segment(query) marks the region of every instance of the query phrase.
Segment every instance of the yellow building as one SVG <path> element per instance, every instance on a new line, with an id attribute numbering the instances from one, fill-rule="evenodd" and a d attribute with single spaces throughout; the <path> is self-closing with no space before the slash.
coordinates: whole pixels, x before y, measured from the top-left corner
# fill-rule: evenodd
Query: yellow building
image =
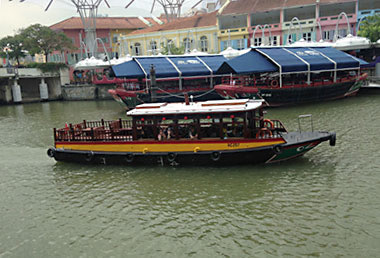
<path id="1" fill-rule="evenodd" d="M 223 6 L 218 10 L 218 18 L 217 22 L 218 30 L 218 38 L 220 50 L 222 51 L 229 47 L 240 50 L 248 47 L 249 36 L 248 27 L 248 15 L 244 13 L 239 12 L 235 12 L 236 6 L 243 6 L 243 9 L 248 7 L 243 5 L 239 2 L 227 0 Z"/>
<path id="2" fill-rule="evenodd" d="M 127 48 L 130 55 L 154 55 L 164 51 L 167 46 L 173 46 L 189 52 L 195 49 L 199 51 L 210 53 L 218 53 L 219 51 L 218 45 L 217 18 L 216 19 L 217 12 L 211 12 L 213 13 L 200 14 L 189 17 L 180 18 L 174 21 L 165 24 L 153 26 L 148 28 L 132 32 L 125 36 L 120 43 L 123 46 Z"/>

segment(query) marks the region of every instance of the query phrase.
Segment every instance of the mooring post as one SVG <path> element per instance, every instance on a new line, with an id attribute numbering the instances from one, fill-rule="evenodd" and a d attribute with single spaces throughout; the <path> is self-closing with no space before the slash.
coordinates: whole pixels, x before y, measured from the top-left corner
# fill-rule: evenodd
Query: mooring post
<path id="1" fill-rule="evenodd" d="M 41 83 L 39 85 L 40 97 L 41 101 L 47 101 L 48 99 L 48 86 L 45 81 L 45 78 L 42 77 L 41 79 Z"/>
<path id="2" fill-rule="evenodd" d="M 150 71 L 150 79 L 151 81 L 150 88 L 151 102 L 156 102 L 156 75 L 154 66 L 152 63 Z"/>
<path id="3" fill-rule="evenodd" d="M 21 87 L 20 86 L 18 83 L 18 81 L 15 77 L 12 87 L 13 102 L 16 103 L 21 103 L 22 101 Z"/>

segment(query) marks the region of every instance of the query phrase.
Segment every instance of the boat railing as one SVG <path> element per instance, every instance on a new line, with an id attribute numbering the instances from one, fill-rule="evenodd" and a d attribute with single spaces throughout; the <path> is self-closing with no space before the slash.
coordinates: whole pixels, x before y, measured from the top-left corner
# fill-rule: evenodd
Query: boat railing
<path id="1" fill-rule="evenodd" d="M 273 125 L 274 129 L 274 130 L 281 131 L 286 131 L 286 128 L 285 127 L 280 120 L 270 120 L 273 122 L 274 126 Z"/>
<path id="2" fill-rule="evenodd" d="M 227 76 L 222 78 L 222 84 L 235 86 L 243 86 L 247 87 L 248 86 L 269 87 L 274 88 L 279 87 L 278 79 L 272 78 L 259 78 L 247 76 Z M 322 77 L 315 78 L 311 80 L 309 85 L 306 80 L 298 80 L 297 82 L 293 79 L 289 80 L 285 79 L 283 81 L 283 87 L 303 86 L 303 87 L 327 85 L 335 83 L 332 77 L 320 76 Z M 357 79 L 357 75 L 350 75 L 349 74 L 342 76 L 338 76 L 336 80 L 337 83 L 351 82 Z"/>
<path id="3" fill-rule="evenodd" d="M 137 82 L 127 82 L 122 84 L 124 89 L 129 90 L 134 90 L 132 91 L 140 90 L 145 88 L 141 83 Z"/>
<path id="4" fill-rule="evenodd" d="M 239 86 L 254 86 L 256 85 L 256 81 L 255 79 L 248 76 L 231 76 L 227 77 L 222 77 L 222 84 L 234 85 Z"/>
<path id="5" fill-rule="evenodd" d="M 112 141 L 116 140 L 121 141 L 132 141 L 132 121 L 128 120 L 117 120 L 107 121 L 103 120 L 97 121 L 88 121 L 84 120 L 82 123 L 65 125 L 65 128 L 58 129 L 54 128 L 55 141 Z"/>

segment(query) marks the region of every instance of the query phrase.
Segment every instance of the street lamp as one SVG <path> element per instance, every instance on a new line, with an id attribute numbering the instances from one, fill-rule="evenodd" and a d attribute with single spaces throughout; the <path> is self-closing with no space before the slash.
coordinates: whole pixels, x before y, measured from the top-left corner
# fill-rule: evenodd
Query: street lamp
<path id="1" fill-rule="evenodd" d="M 6 66 L 7 68 L 10 67 L 9 56 L 9 51 L 11 50 L 10 48 L 10 44 L 8 43 L 4 49 L 6 53 L 6 60 L 7 58 L 6 62 Z"/>

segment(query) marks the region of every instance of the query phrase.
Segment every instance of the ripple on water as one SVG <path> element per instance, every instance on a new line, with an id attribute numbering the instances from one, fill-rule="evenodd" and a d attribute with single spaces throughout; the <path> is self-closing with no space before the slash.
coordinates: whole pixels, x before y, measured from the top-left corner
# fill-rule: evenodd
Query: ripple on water
<path id="1" fill-rule="evenodd" d="M 268 110 L 268 116 L 281 118 L 288 128 L 296 127 L 298 113 L 312 113 L 315 127 L 319 129 L 335 130 L 337 134 L 337 146 L 332 148 L 325 142 L 303 157 L 289 162 L 270 165 L 242 166 L 223 168 L 185 168 L 147 167 L 133 168 L 106 166 L 86 166 L 56 163 L 46 157 L 46 148 L 52 144 L 51 128 L 67 121 L 79 121 L 84 118 L 98 118 L 100 112 L 105 118 L 113 119 L 123 114 L 113 102 L 44 103 L 15 107 L 0 107 L 0 129 L 3 135 L 0 140 L 0 232 L 7 232 L 0 235 L 0 256 L 23 257 L 76 256 L 87 257 L 110 256 L 150 257 L 156 255 L 174 257 L 196 256 L 203 257 L 227 256 L 231 257 L 304 256 L 357 256 L 376 257 L 379 250 L 377 241 L 380 236 L 379 208 L 380 162 L 378 158 L 379 138 L 377 132 L 379 127 L 378 102 L 380 97 L 361 97 L 306 106 Z M 83 117 L 78 117 L 77 110 L 82 110 Z"/>

